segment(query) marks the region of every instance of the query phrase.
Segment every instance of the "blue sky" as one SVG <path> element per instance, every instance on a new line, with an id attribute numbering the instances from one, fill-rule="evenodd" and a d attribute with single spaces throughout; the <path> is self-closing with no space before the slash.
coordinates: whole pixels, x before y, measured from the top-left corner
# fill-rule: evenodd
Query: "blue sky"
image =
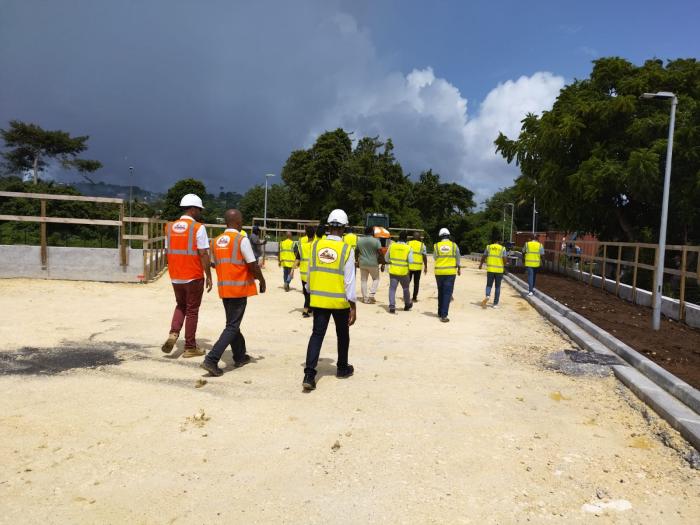
<path id="1" fill-rule="evenodd" d="M 136 184 L 160 192 L 182 177 L 200 178 L 215 193 L 220 187 L 241 192 L 263 181 L 264 172 L 279 173 L 291 150 L 311 145 L 322 131 L 342 126 L 358 136 L 371 135 L 394 139 L 398 160 L 413 177 L 430 167 L 448 181 L 458 181 L 476 192 L 479 201 L 512 182 L 519 172 L 494 153 L 493 142 L 499 131 L 516 136 L 524 114 L 549 109 L 560 89 L 574 78 L 587 76 L 595 57 L 617 55 L 638 63 L 648 58 L 699 57 L 698 2 L 665 2 L 662 10 L 651 11 L 652 2 L 499 2 L 366 0 L 260 0 L 253 2 L 222 0 L 69 0 L 53 3 L 39 0 L 0 0 L 0 126 L 14 118 L 91 136 L 89 155 L 106 164 L 96 178 L 108 182 L 127 183 L 129 165 L 135 166 Z M 50 175 L 66 181 L 76 176 L 56 170 Z"/>

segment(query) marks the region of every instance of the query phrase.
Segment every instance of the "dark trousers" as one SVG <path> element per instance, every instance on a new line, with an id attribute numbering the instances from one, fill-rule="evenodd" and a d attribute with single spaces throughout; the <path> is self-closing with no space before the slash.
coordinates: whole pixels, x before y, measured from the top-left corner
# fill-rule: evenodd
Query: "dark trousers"
<path id="1" fill-rule="evenodd" d="M 413 280 L 413 293 L 412 297 L 414 301 L 417 300 L 419 290 L 421 275 L 421 270 L 410 270 L 410 275 L 409 282 Z"/>
<path id="2" fill-rule="evenodd" d="M 291 283 L 292 277 L 292 272 L 293 268 L 291 267 L 283 267 L 283 276 L 284 284 L 286 284 L 287 285 Z"/>
<path id="3" fill-rule="evenodd" d="M 348 355 L 350 338 L 349 335 L 349 319 L 350 309 L 330 309 L 313 307 L 313 330 L 308 344 L 305 368 L 305 373 L 311 372 L 315 374 L 316 368 L 319 358 L 322 345 L 331 317 L 333 317 L 335 326 L 338 344 L 337 368 L 345 368 L 348 364 Z"/>
<path id="4" fill-rule="evenodd" d="M 222 299 L 226 316 L 226 325 L 218 340 L 204 359 L 216 365 L 221 358 L 226 348 L 230 345 L 233 355 L 234 361 L 241 361 L 246 354 L 246 347 L 245 340 L 240 330 L 240 326 L 243 318 L 247 303 L 247 298 L 226 298 Z"/>
<path id="5" fill-rule="evenodd" d="M 486 297 L 490 297 L 491 290 L 495 282 L 495 294 L 494 298 L 493 305 L 497 305 L 499 303 L 501 284 L 504 273 L 487 272 L 487 284 L 485 289 L 485 293 Z"/>
<path id="6" fill-rule="evenodd" d="M 438 275 L 436 278 L 438 293 L 438 315 L 440 318 L 447 317 L 449 312 L 449 308 L 453 292 L 456 275 Z"/>
<path id="7" fill-rule="evenodd" d="M 306 282 L 302 280 L 301 282 L 302 284 L 302 289 L 304 296 L 304 309 L 309 311 L 310 307 L 310 295 L 306 288 Z"/>
<path id="8" fill-rule="evenodd" d="M 185 348 L 196 348 L 196 332 L 198 321 L 198 313 L 202 299 L 204 287 L 204 279 L 197 279 L 187 283 L 178 284 L 172 283 L 176 300 L 176 306 L 172 318 L 170 332 L 179 334 L 184 323 L 185 326 Z"/>

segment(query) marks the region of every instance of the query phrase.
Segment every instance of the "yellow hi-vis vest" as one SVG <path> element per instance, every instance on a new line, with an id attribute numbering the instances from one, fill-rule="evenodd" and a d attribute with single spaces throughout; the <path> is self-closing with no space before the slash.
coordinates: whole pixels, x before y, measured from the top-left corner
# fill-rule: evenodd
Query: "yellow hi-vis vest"
<path id="1" fill-rule="evenodd" d="M 487 272 L 492 273 L 504 273 L 503 255 L 504 247 L 497 243 L 486 246 L 487 255 L 486 260 Z"/>
<path id="2" fill-rule="evenodd" d="M 415 240 L 408 241 L 408 245 L 413 251 L 412 263 L 409 264 L 409 270 L 414 271 L 418 270 L 422 270 L 423 266 L 423 257 L 422 253 L 424 245 L 421 241 Z"/>
<path id="3" fill-rule="evenodd" d="M 304 282 L 308 282 L 309 263 L 310 255 L 311 257 L 312 242 L 305 242 L 301 241 L 299 245 L 300 264 L 299 268 L 301 280 Z"/>
<path id="4" fill-rule="evenodd" d="M 439 242 L 434 245 L 435 266 L 435 275 L 457 275 L 457 248 L 456 244 L 448 239 L 446 239 Z"/>
<path id="5" fill-rule="evenodd" d="M 526 249 L 524 254 L 525 264 L 526 267 L 540 267 L 541 259 L 540 250 L 542 246 L 538 241 L 528 241 L 526 244 Z"/>
<path id="6" fill-rule="evenodd" d="M 348 233 L 344 235 L 343 240 L 354 249 L 356 249 L 357 245 L 357 235 L 353 233 Z"/>
<path id="7" fill-rule="evenodd" d="M 409 255 L 410 248 L 406 243 L 393 242 L 390 246 L 387 254 L 388 262 L 390 266 L 389 271 L 390 275 L 400 276 L 404 276 L 408 275 L 409 271 L 408 255 Z"/>
<path id="8" fill-rule="evenodd" d="M 295 259 L 294 250 L 294 241 L 290 239 L 286 239 L 280 242 L 279 255 L 279 260 L 282 264 L 283 267 L 290 268 L 294 266 Z"/>
<path id="9" fill-rule="evenodd" d="M 345 288 L 344 269 L 352 250 L 346 242 L 327 239 L 316 240 L 312 245 L 310 260 L 308 283 L 311 307 L 330 309 L 345 309 L 351 307 L 346 297 Z"/>

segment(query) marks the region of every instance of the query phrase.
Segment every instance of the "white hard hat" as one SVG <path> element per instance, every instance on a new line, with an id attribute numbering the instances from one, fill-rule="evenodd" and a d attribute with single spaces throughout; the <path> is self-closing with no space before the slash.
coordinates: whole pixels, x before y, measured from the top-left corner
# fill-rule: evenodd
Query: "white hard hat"
<path id="1" fill-rule="evenodd" d="M 441 228 L 439 232 L 439 237 L 448 236 L 451 234 L 447 228 Z"/>
<path id="2" fill-rule="evenodd" d="M 204 208 L 202 201 L 197 195 L 193 194 L 187 194 L 180 200 L 180 207 L 182 208 L 197 207 L 201 209 L 205 209 Z"/>
<path id="3" fill-rule="evenodd" d="M 347 215 L 342 209 L 335 209 L 329 214 L 327 222 L 330 226 L 332 224 L 334 225 L 347 226 L 349 222 Z"/>

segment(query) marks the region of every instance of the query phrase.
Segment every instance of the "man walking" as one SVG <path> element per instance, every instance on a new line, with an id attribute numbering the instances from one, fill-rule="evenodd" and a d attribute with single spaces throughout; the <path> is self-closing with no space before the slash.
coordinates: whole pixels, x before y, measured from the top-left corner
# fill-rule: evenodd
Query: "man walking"
<path id="1" fill-rule="evenodd" d="M 263 256 L 264 248 L 267 242 L 267 241 L 262 239 L 260 235 L 260 229 L 257 225 L 252 227 L 252 232 L 249 238 L 255 256 L 260 267 L 264 269 L 264 261 Z M 241 230 L 240 233 L 245 236 L 244 230 Z"/>
<path id="2" fill-rule="evenodd" d="M 309 261 L 311 253 L 311 249 L 314 239 L 315 227 L 308 224 L 305 228 L 306 235 L 301 238 L 299 242 L 295 244 L 294 249 L 295 256 L 298 264 L 304 298 L 304 304 L 302 316 L 307 319 L 311 314 L 310 301 L 310 296 L 306 286 L 308 281 Z"/>
<path id="3" fill-rule="evenodd" d="M 413 234 L 413 239 L 407 243 L 412 251 L 412 257 L 413 259 L 409 266 L 409 281 L 413 280 L 413 292 L 412 301 L 417 303 L 421 274 L 421 270 L 427 274 L 427 251 L 425 245 L 422 241 L 422 237 L 420 231 L 415 231 Z"/>
<path id="4" fill-rule="evenodd" d="M 198 313 L 205 285 L 208 293 L 212 287 L 209 251 L 209 240 L 204 226 L 199 221 L 203 208 L 202 200 L 196 195 L 187 193 L 181 200 L 180 205 L 184 213 L 178 221 L 168 223 L 166 227 L 166 237 L 168 268 L 176 300 L 176 307 L 172 318 L 169 336 L 161 348 L 164 353 L 171 353 L 184 323 L 185 326 L 185 349 L 182 357 L 188 358 L 205 355 L 196 343 L 196 332 L 198 320 Z"/>
<path id="5" fill-rule="evenodd" d="M 524 262 L 528 277 L 528 296 L 532 296 L 535 288 L 537 273 L 541 265 L 541 256 L 544 255 L 544 248 L 541 243 L 539 243 L 535 234 L 532 234 L 530 241 L 526 242 L 523 251 Z"/>
<path id="6" fill-rule="evenodd" d="M 257 295 L 255 279 L 260 282 L 260 294 L 265 292 L 266 284 L 254 253 L 249 239 L 240 233 L 243 221 L 242 214 L 237 209 L 230 209 L 225 212 L 226 230 L 213 241 L 213 257 L 217 275 L 217 288 L 225 310 L 226 325 L 219 338 L 200 366 L 214 376 L 220 376 L 224 373 L 217 365 L 227 346 L 231 346 L 235 367 L 240 367 L 251 360 L 246 350 L 245 340 L 241 332 L 240 327 L 247 304 L 247 297 Z"/>
<path id="7" fill-rule="evenodd" d="M 413 260 L 413 256 L 412 249 L 406 243 L 408 233 L 404 230 L 399 233 L 399 238 L 397 242 L 392 242 L 388 249 L 387 256 L 389 267 L 390 280 L 389 295 L 389 313 L 395 314 L 395 303 L 396 289 L 400 283 L 403 290 L 404 311 L 409 311 L 412 307 L 409 285 L 410 281 L 409 272 L 409 267 Z"/>
<path id="8" fill-rule="evenodd" d="M 310 305 L 313 310 L 313 330 L 307 348 L 303 385 L 305 392 L 316 389 L 316 369 L 324 337 L 331 317 L 335 324 L 338 348 L 337 367 L 336 378 L 346 378 L 352 376 L 355 368 L 348 363 L 349 341 L 349 329 L 356 321 L 355 260 L 352 248 L 342 240 L 343 231 L 348 224 L 348 218 L 344 210 L 336 209 L 331 212 L 328 218 L 330 231 L 326 238 L 318 240 L 313 244 L 310 259 L 308 286 L 310 297 Z"/>
<path id="9" fill-rule="evenodd" d="M 438 294 L 438 316 L 443 323 L 449 322 L 448 316 L 450 303 L 452 299 L 456 275 L 461 275 L 460 254 L 458 246 L 450 240 L 450 231 L 446 228 L 442 228 L 439 232 L 439 242 L 434 245 L 433 255 L 435 262 L 435 271 Z"/>
<path id="10" fill-rule="evenodd" d="M 290 284 L 293 277 L 293 270 L 295 262 L 294 247 L 294 242 L 291 230 L 287 231 L 285 239 L 279 243 L 278 260 L 279 266 L 283 268 L 284 289 L 288 292 L 290 289 Z"/>
<path id="11" fill-rule="evenodd" d="M 484 262 L 486 262 L 487 270 L 487 282 L 485 290 L 485 296 L 481 303 L 482 308 L 486 308 L 492 288 L 495 282 L 495 294 L 492 308 L 498 308 L 502 278 L 507 261 L 507 253 L 505 249 L 498 240 L 498 235 L 494 232 L 491 238 L 492 243 L 487 246 L 481 258 L 479 269 L 482 269 Z"/>
<path id="12" fill-rule="evenodd" d="M 379 271 L 381 242 L 373 236 L 373 226 L 367 226 L 364 235 L 359 237 L 357 241 L 357 246 L 359 257 L 359 264 L 361 280 L 361 290 L 363 303 L 369 303 L 374 304 L 376 301 L 375 297 L 380 281 L 380 275 Z M 372 283 L 368 293 L 368 277 L 372 277 Z M 382 272 L 384 268 L 382 264 Z"/>

